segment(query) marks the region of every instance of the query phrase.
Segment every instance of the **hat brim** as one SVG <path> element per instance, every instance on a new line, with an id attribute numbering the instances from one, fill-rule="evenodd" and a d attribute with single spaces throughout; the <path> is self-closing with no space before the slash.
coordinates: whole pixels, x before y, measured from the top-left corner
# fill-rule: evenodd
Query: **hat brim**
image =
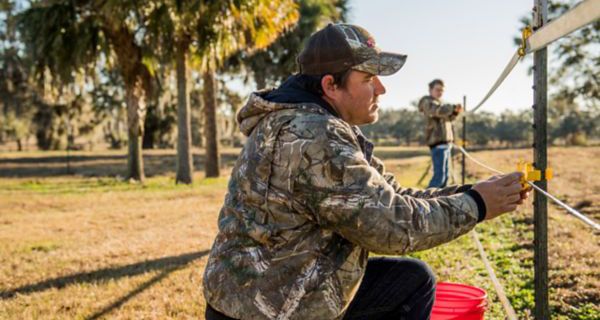
<path id="1" fill-rule="evenodd" d="M 402 68 L 406 61 L 407 57 L 406 55 L 394 53 L 386 52 L 380 52 L 376 57 L 368 60 L 362 63 L 352 67 L 352 69 L 365 72 L 376 75 L 385 76 L 394 74 Z"/>

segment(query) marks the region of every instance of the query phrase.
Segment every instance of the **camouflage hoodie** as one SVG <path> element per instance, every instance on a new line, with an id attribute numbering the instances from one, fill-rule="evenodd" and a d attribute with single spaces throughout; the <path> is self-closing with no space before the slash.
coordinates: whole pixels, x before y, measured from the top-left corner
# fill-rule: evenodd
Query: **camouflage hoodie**
<path id="1" fill-rule="evenodd" d="M 442 104 L 439 100 L 434 98 L 431 96 L 425 96 L 419 101 L 418 108 L 425 115 L 426 119 L 425 135 L 426 145 L 433 146 L 443 143 L 453 142 L 454 138 L 452 121 L 457 117 L 456 106 L 452 104 Z"/>
<path id="2" fill-rule="evenodd" d="M 275 92 L 264 91 L 253 94 L 238 115 L 241 131 L 249 137 L 232 172 L 225 201 L 218 220 L 219 231 L 212 248 L 204 276 L 204 296 L 213 308 L 235 319 L 340 319 L 356 292 L 364 274 L 369 252 L 398 255 L 433 247 L 451 240 L 471 230 L 484 210 L 471 195 L 454 186 L 443 189 L 416 190 L 403 188 L 385 170 L 381 161 L 371 155 L 372 146 L 357 129 L 331 113 L 318 97 L 288 99 L 297 103 L 272 101 L 287 101 Z M 307 94 L 301 90 L 295 94 Z"/>

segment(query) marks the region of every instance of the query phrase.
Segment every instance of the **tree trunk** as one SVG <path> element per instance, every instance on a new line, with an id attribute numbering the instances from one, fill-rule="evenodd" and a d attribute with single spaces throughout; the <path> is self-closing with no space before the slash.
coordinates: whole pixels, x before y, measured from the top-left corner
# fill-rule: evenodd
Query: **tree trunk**
<path id="1" fill-rule="evenodd" d="M 261 72 L 255 72 L 254 75 L 255 83 L 256 81 L 257 90 L 265 89 L 266 85 L 266 77 L 264 73 L 265 72 L 259 71 Z"/>
<path id="2" fill-rule="evenodd" d="M 144 134 L 142 138 L 142 147 L 145 151 L 145 149 L 154 149 L 157 143 L 156 139 L 158 128 L 158 124 L 157 126 L 158 121 L 156 120 L 157 116 L 155 114 L 157 110 L 152 110 L 157 108 L 157 106 L 150 103 L 147 107 L 147 111 L 146 116 L 144 120 Z"/>
<path id="3" fill-rule="evenodd" d="M 178 95 L 177 99 L 178 105 L 178 129 L 177 154 L 176 183 L 192 184 L 193 164 L 191 150 L 191 125 L 190 106 L 188 102 L 187 79 L 186 57 L 187 45 L 180 44 L 176 50 L 176 63 L 177 89 Z"/>
<path id="4" fill-rule="evenodd" d="M 142 63 L 143 57 L 141 48 L 136 42 L 134 33 L 130 31 L 127 24 L 119 20 L 113 20 L 113 17 L 101 15 L 100 20 L 102 30 L 110 41 L 115 51 L 120 72 L 125 84 L 128 128 L 128 163 L 127 174 L 129 179 L 137 180 L 143 182 L 145 178 L 142 154 L 142 144 L 144 129 L 144 122 L 146 114 L 146 105 L 148 101 L 152 101 L 154 96 L 154 78 L 146 66 Z"/>
<path id="5" fill-rule="evenodd" d="M 206 177 L 219 177 L 219 157 L 217 132 L 216 115 L 216 95 L 215 97 L 216 85 L 214 70 L 208 69 L 203 76 L 203 91 L 205 119 L 205 138 L 206 142 L 205 169 Z"/>
<path id="6" fill-rule="evenodd" d="M 145 107 L 146 102 L 140 79 L 132 84 L 126 85 L 126 98 L 128 122 L 128 156 L 127 177 L 140 182 L 144 182 L 145 178 L 142 154 L 142 140 L 144 127 Z"/>

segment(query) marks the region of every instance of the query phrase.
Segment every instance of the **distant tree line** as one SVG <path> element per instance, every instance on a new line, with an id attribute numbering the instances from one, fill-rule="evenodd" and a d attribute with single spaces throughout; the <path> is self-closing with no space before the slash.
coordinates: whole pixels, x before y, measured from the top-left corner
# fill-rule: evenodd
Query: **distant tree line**
<path id="1" fill-rule="evenodd" d="M 467 116 L 467 145 L 476 146 L 518 147 L 531 145 L 533 131 L 532 126 L 533 122 L 531 110 L 512 111 L 508 110 L 498 114 L 483 111 Z M 572 104 L 567 104 L 563 101 L 554 100 L 550 102 L 548 126 L 549 134 L 549 143 L 557 145 L 585 145 L 593 143 L 600 143 L 600 109 L 584 109 Z M 406 146 L 422 144 L 424 140 L 424 116 L 412 105 L 411 107 L 396 109 L 385 109 L 380 112 L 380 118 L 378 122 L 363 128 L 364 133 L 380 145 L 402 145 Z M 462 138 L 462 118 L 459 117 L 454 123 L 455 137 L 459 142 Z"/>

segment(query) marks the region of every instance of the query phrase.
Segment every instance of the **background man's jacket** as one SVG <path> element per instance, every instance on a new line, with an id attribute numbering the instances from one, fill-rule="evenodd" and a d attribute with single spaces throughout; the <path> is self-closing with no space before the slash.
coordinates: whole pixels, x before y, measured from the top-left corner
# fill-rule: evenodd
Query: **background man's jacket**
<path id="1" fill-rule="evenodd" d="M 438 100 L 430 96 L 425 96 L 419 101 L 418 108 L 426 116 L 425 137 L 426 144 L 431 147 L 441 144 L 453 142 L 454 138 L 453 133 L 453 127 L 452 122 L 458 114 L 456 111 L 456 105 L 450 104 L 443 104 Z"/>

